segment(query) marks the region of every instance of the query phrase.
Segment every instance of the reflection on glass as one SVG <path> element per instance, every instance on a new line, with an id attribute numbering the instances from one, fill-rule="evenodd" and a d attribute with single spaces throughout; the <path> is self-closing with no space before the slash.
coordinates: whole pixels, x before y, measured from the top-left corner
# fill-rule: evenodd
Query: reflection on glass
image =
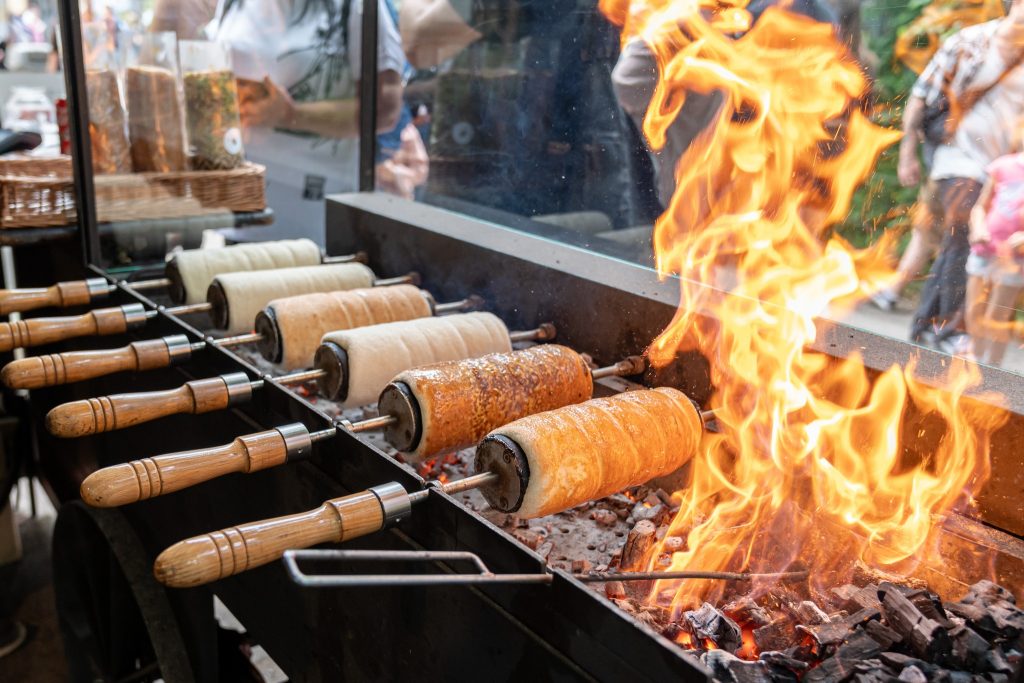
<path id="1" fill-rule="evenodd" d="M 706 139 L 723 102 L 720 91 L 694 88 L 666 131 L 664 143 L 653 149 L 642 133 L 659 74 L 658 61 L 644 38 L 622 39 L 621 18 L 613 16 L 617 5 L 636 13 L 644 3 L 602 3 L 616 21 L 609 21 L 595 0 L 570 0 L 541 3 L 528 0 L 402 0 L 398 24 L 411 72 L 404 95 L 409 124 L 421 133 L 409 150 L 409 179 L 427 173 L 425 184 L 380 182 L 380 187 L 445 207 L 651 264 L 653 225 L 672 200 L 679 161 L 692 146 Z M 885 150 L 843 217 L 822 215 L 811 203 L 801 208 L 802 218 L 825 236 L 836 232 L 859 249 L 874 244 L 890 250 L 894 274 L 862 283 L 870 298 L 852 311 L 832 311 L 850 324 L 945 352 L 976 357 L 980 361 L 1022 371 L 1020 294 L 1009 274 L 1021 271 L 1004 224 L 989 242 L 969 235 L 972 210 L 985 182 L 996 183 L 992 163 L 1017 153 L 1024 89 L 1018 22 L 1020 3 L 997 0 L 934 0 L 930 3 L 837 0 L 757 1 L 747 3 L 750 27 L 725 11 L 715 25 L 728 39 L 741 38 L 772 7 L 828 24 L 847 47 L 844 59 L 855 60 L 870 77 L 870 92 L 858 105 L 879 125 L 907 132 L 902 142 Z M 845 123 L 841 118 L 826 123 L 834 138 L 831 151 L 826 144 L 811 175 L 823 198 L 832 191 L 826 162 L 842 149 Z M 994 185 L 972 219 L 981 227 L 997 219 Z M 953 53 L 966 53 L 972 68 L 950 77 Z M 949 121 L 942 106 L 953 99 L 963 120 Z M 420 155 L 419 141 L 426 145 L 426 164 Z M 1003 197 L 1016 191 L 1010 180 Z M 381 182 L 389 170 L 378 165 Z"/>

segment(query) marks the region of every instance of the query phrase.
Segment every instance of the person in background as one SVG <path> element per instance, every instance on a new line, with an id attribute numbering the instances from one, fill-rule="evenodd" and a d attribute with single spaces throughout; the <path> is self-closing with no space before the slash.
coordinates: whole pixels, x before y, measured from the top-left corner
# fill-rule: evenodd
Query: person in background
<path id="1" fill-rule="evenodd" d="M 686 101 L 676 119 L 668 129 L 664 147 L 656 152 L 652 152 L 659 198 L 663 206 L 668 206 L 675 189 L 674 171 L 676 164 L 698 135 L 710 125 L 722 104 L 721 93 L 708 93 L 688 92 Z M 624 47 L 613 72 L 613 82 L 618 101 L 640 131 L 658 79 L 657 65 L 652 50 L 639 38 L 632 38 Z M 831 7 L 822 0 L 801 0 L 788 4 L 788 0 L 756 0 L 747 6 L 752 18 L 751 26 L 769 6 L 780 5 L 795 13 L 802 14 L 816 20 L 836 25 L 837 19 Z"/>
<path id="2" fill-rule="evenodd" d="M 966 320 L 974 357 L 979 361 L 999 366 L 1003 360 L 1010 337 L 1010 329 L 1015 312 L 1015 303 L 1024 291 L 1024 153 L 1018 152 L 998 159 L 986 168 L 988 179 L 971 214 L 970 240 L 972 245 L 966 268 L 968 274 Z"/>
<path id="3" fill-rule="evenodd" d="M 570 214 L 581 219 L 578 230 L 601 231 L 632 226 L 636 219 L 636 184 L 631 171 L 629 129 L 611 88 L 611 71 L 619 51 L 619 33 L 599 11 L 596 0 L 403 0 L 400 8 L 403 45 L 410 64 L 419 69 L 439 67 L 431 113 L 429 192 L 514 214 L 559 222 L 558 214 Z"/>
<path id="4" fill-rule="evenodd" d="M 174 25 L 182 35 L 202 35 L 230 46 L 238 85 L 246 157 L 266 167 L 268 205 L 276 211 L 274 227 L 245 231 L 255 239 L 270 239 L 308 237 L 322 244 L 325 238 L 325 195 L 358 190 L 359 105 L 358 90 L 361 61 L 362 0 L 221 0 L 202 34 L 196 22 L 204 21 L 208 7 L 199 0 L 162 0 L 154 10 L 155 29 Z M 394 129 L 401 113 L 403 56 L 399 36 L 385 0 L 370 0 L 379 3 L 377 131 Z"/>
<path id="5" fill-rule="evenodd" d="M 922 178 L 917 146 L 924 136 L 925 107 L 934 107 L 945 96 L 952 103 L 947 140 L 936 149 L 930 177 L 937 182 L 943 209 L 943 242 L 924 289 L 920 303 L 912 322 L 909 339 L 917 343 L 929 342 L 944 352 L 959 352 L 969 340 L 958 328 L 966 292 L 966 262 L 971 249 L 968 238 L 970 214 L 981 192 L 989 163 L 1013 150 L 1015 131 L 1011 123 L 1018 120 L 1024 105 L 1024 0 L 1013 0 L 1006 18 L 965 28 L 946 40 L 930 61 L 913 88 L 904 113 L 904 134 L 899 153 L 899 179 L 906 186 L 916 185 Z"/>

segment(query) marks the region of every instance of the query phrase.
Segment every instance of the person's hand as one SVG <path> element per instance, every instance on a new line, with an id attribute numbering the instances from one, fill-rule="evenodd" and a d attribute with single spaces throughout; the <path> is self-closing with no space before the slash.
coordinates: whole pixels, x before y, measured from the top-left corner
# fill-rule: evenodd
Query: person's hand
<path id="1" fill-rule="evenodd" d="M 913 187 L 918 185 L 921 180 L 921 166 L 914 146 L 901 146 L 899 156 L 897 173 L 900 184 L 905 187 Z"/>
<path id="2" fill-rule="evenodd" d="M 985 212 L 977 207 L 970 213 L 969 230 L 969 243 L 973 245 L 990 242 L 991 238 L 986 219 Z"/>
<path id="3" fill-rule="evenodd" d="M 296 104 L 288 92 L 268 77 L 262 81 L 266 89 L 265 97 L 243 97 L 240 106 L 240 113 L 243 126 L 248 127 L 286 127 L 294 123 L 296 116 Z"/>

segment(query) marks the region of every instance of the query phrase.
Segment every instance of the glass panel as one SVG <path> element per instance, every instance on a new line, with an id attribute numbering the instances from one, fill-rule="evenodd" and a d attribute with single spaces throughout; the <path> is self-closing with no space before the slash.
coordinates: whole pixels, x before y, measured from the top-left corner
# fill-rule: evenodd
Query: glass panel
<path id="1" fill-rule="evenodd" d="M 859 290 L 822 307 L 820 314 L 888 336 L 1024 372 L 1023 247 L 1020 192 L 1024 163 L 1019 156 L 1019 117 L 1024 98 L 1024 74 L 1013 39 L 1005 39 L 1002 60 L 984 59 L 995 24 L 962 33 L 974 72 L 946 86 L 971 98 L 957 132 L 938 146 L 922 144 L 921 101 L 910 93 L 921 72 L 949 56 L 937 48 L 961 29 L 1003 19 L 1008 5 L 1000 0 L 810 0 L 713 3 L 597 0 L 402 0 L 398 20 L 408 63 L 402 120 L 382 147 L 376 172 L 379 189 L 649 265 L 655 264 L 655 222 L 665 270 L 679 272 L 669 257 L 689 228 L 727 219 L 737 208 L 774 211 L 791 186 L 798 217 L 825 269 L 828 240 L 839 237 L 858 265 Z M 817 148 L 786 183 L 765 176 L 780 152 L 762 148 L 766 138 L 751 139 L 747 158 L 733 148 L 720 155 L 715 148 L 757 114 L 752 93 L 774 93 L 772 121 L 801 121 L 789 151 L 816 139 Z M 687 47 L 695 23 L 671 42 L 659 37 L 657 6 L 678 14 L 696 6 L 717 36 Z M 729 194 L 737 170 L 777 187 L 761 204 Z M 656 52 L 666 61 L 688 49 L 696 62 L 675 61 L 669 99 L 655 92 L 662 74 Z M 784 75 L 759 72 L 754 44 L 761 43 L 783 55 Z M 902 147 L 899 141 L 907 101 L 916 131 Z M 807 97 L 788 97 L 779 79 L 786 77 Z M 933 125 L 937 96 L 928 94 L 924 115 Z M 835 110 L 812 121 L 800 107 Z M 688 277 L 713 281 L 710 271 L 686 271 Z M 822 25 L 828 46 L 812 45 Z M 894 133 L 856 126 L 867 120 Z M 838 106 L 827 100 L 838 91 L 846 99 Z M 649 134 L 657 129 L 665 138 L 652 145 Z M 1013 11 L 1005 26 L 1017 27 Z M 764 165 L 745 169 L 742 160 Z M 871 164 L 846 163 L 853 156 Z M 783 12 L 796 21 L 777 20 Z"/>
<path id="2" fill-rule="evenodd" d="M 273 239 L 308 238 L 324 244 L 324 196 L 358 189 L 359 120 L 358 93 L 361 53 L 362 3 L 349 1 L 283 0 L 224 0 L 215 3 L 172 0 L 113 2 L 94 0 L 80 4 L 95 188 L 94 198 L 101 237 L 101 265 L 125 273 L 162 262 L 174 249 Z M 402 59 L 398 34 L 384 0 L 380 0 L 380 64 L 383 97 L 379 106 L 382 128 L 392 128 L 400 100 Z"/>

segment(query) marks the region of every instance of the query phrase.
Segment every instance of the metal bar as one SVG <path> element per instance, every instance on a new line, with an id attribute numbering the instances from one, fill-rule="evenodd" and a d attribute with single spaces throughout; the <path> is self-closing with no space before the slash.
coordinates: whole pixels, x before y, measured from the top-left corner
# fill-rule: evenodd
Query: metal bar
<path id="1" fill-rule="evenodd" d="M 652 571 L 650 572 L 600 573 L 588 574 L 573 574 L 574 578 L 586 583 L 621 581 L 660 580 L 693 579 L 747 581 L 762 579 L 784 581 L 805 580 L 809 575 L 808 571 L 765 573 L 722 572 L 708 571 Z"/>
<path id="2" fill-rule="evenodd" d="M 703 422 L 707 422 L 715 418 L 716 414 L 714 410 L 705 410 L 700 412 L 700 416 Z"/>
<path id="3" fill-rule="evenodd" d="M 388 286 L 402 284 L 418 284 L 419 280 L 418 274 L 412 273 L 407 275 L 390 278 L 378 279 L 374 281 L 374 287 Z"/>
<path id="4" fill-rule="evenodd" d="M 645 362 L 642 356 L 631 356 L 613 365 L 593 370 L 591 375 L 594 380 L 612 376 L 623 376 L 643 373 L 645 366 Z"/>
<path id="5" fill-rule="evenodd" d="M 170 315 L 184 315 L 201 312 L 206 312 L 212 309 L 211 303 L 205 302 L 199 302 L 201 303 L 187 304 L 163 309 L 164 312 Z"/>
<path id="6" fill-rule="evenodd" d="M 317 379 L 326 375 L 325 371 L 317 369 L 302 371 L 271 378 L 278 383 L 287 385 L 298 384 Z"/>
<path id="7" fill-rule="evenodd" d="M 230 337 L 225 337 L 212 340 L 212 345 L 220 347 L 228 347 L 250 343 L 258 341 L 262 338 L 262 335 L 258 333 L 249 333 Z"/>
<path id="8" fill-rule="evenodd" d="M 493 584 L 550 584 L 554 577 L 550 574 L 493 574 L 475 553 L 460 551 L 428 551 L 320 550 L 289 550 L 284 553 L 284 561 L 289 574 L 294 582 L 300 586 L 313 588 L 385 586 L 423 586 Z M 358 561 L 392 561 L 418 563 L 449 562 L 466 561 L 476 566 L 477 574 L 439 574 L 417 575 L 374 574 L 352 575 L 310 575 L 302 571 L 297 564 L 299 559 L 308 561 L 327 560 Z"/>
<path id="9" fill-rule="evenodd" d="M 381 416 L 370 418 L 353 423 L 349 423 L 347 428 L 349 432 L 359 433 L 383 428 L 388 426 L 397 422 L 397 418 L 392 415 L 381 415 Z"/>
<path id="10" fill-rule="evenodd" d="M 79 4 L 76 0 L 58 0 L 59 25 L 62 41 L 63 63 L 67 96 L 72 170 L 75 187 L 75 202 L 85 263 L 99 265 L 100 245 L 96 214 L 89 126 L 88 103 Z"/>
<path id="11" fill-rule="evenodd" d="M 479 308 L 481 302 L 479 297 L 470 297 L 460 301 L 436 304 L 434 310 L 435 315 L 439 315 L 447 313 L 468 310 L 474 310 Z"/>
<path id="12" fill-rule="evenodd" d="M 352 254 L 335 256 L 322 255 L 322 264 L 338 264 L 354 262 L 366 263 L 368 259 L 367 253 L 363 251 L 359 251 Z"/>
<path id="13" fill-rule="evenodd" d="M 142 280 L 135 282 L 126 282 L 124 283 L 126 287 L 135 291 L 143 291 L 162 288 L 169 286 L 171 283 L 169 279 L 165 278 L 158 278 L 160 279 Z"/>
<path id="14" fill-rule="evenodd" d="M 547 341 L 555 338 L 556 334 L 556 329 L 554 325 L 550 323 L 545 323 L 535 329 L 526 331 L 519 331 L 509 332 L 510 342 L 531 341 Z"/>
<path id="15" fill-rule="evenodd" d="M 314 443 L 333 437 L 337 432 L 336 428 L 331 427 L 326 429 L 313 432 L 310 433 L 310 440 Z"/>
<path id="16" fill-rule="evenodd" d="M 377 0 L 371 0 L 362 3 L 361 48 L 361 72 L 359 76 L 359 136 L 360 140 L 359 163 L 359 191 L 370 192 L 375 188 L 376 145 L 378 78 L 378 43 L 379 5 Z"/>

